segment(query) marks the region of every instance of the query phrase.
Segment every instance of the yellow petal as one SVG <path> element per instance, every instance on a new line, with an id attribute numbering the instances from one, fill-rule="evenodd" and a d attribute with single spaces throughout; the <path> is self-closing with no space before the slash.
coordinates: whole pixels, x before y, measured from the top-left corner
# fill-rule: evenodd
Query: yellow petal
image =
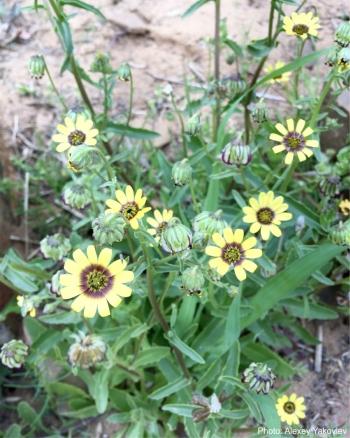
<path id="1" fill-rule="evenodd" d="M 73 310 L 76 312 L 80 312 L 84 307 L 87 301 L 87 297 L 83 294 L 81 294 L 75 299 L 71 305 L 72 310 Z"/>
<path id="2" fill-rule="evenodd" d="M 248 250 L 256 246 L 257 240 L 255 237 L 249 237 L 249 238 L 245 240 L 242 244 L 242 248 L 245 250 Z"/>
<path id="3" fill-rule="evenodd" d="M 134 192 L 133 188 L 129 185 L 126 187 L 125 194 L 128 202 L 133 202 L 134 200 Z"/>
<path id="4" fill-rule="evenodd" d="M 257 199 L 252 197 L 252 198 L 248 199 L 250 200 L 248 201 L 251 206 L 255 211 L 259 210 L 260 206 L 258 201 Z"/>
<path id="5" fill-rule="evenodd" d="M 103 298 L 98 300 L 98 312 L 101 317 L 105 317 L 110 315 L 110 312 L 107 300 L 106 298 Z"/>
<path id="6" fill-rule="evenodd" d="M 210 259 L 208 263 L 211 268 L 216 269 L 217 269 L 217 268 L 220 264 L 224 263 L 222 259 L 220 258 L 222 257 L 216 257 L 218 258 Z"/>
<path id="7" fill-rule="evenodd" d="M 83 252 L 81 249 L 78 249 L 73 252 L 73 258 L 75 262 L 79 265 L 80 269 L 83 269 L 90 264 L 90 263 L 87 257 Z"/>
<path id="8" fill-rule="evenodd" d="M 303 131 L 302 135 L 305 137 L 306 137 L 310 136 L 314 131 L 309 127 L 308 127 Z"/>
<path id="9" fill-rule="evenodd" d="M 110 264 L 112 257 L 112 250 L 108 248 L 103 248 L 98 257 L 98 263 L 106 267 Z"/>
<path id="10" fill-rule="evenodd" d="M 88 136 L 88 138 L 87 136 L 84 142 L 85 145 L 91 146 L 95 146 L 97 144 L 97 140 Z"/>
<path id="11" fill-rule="evenodd" d="M 69 145 L 67 141 L 67 136 L 62 134 L 56 134 L 52 136 L 52 141 L 53 141 L 57 143 L 67 143 L 69 147 Z"/>
<path id="12" fill-rule="evenodd" d="M 91 264 L 96 264 L 98 259 L 97 260 L 97 255 L 96 250 L 94 246 L 95 245 L 89 245 L 87 249 L 87 256 Z"/>
<path id="13" fill-rule="evenodd" d="M 319 142 L 316 140 L 308 140 L 305 142 L 306 146 L 311 147 L 319 147 Z"/>
<path id="14" fill-rule="evenodd" d="M 294 120 L 292 119 L 287 119 L 286 124 L 287 122 L 287 127 L 289 132 L 293 132 L 294 130 Z"/>
<path id="15" fill-rule="evenodd" d="M 286 135 L 288 132 L 286 128 L 280 123 L 277 123 L 275 126 L 275 127 L 282 135 Z"/>
<path id="16" fill-rule="evenodd" d="M 306 160 L 306 156 L 305 155 L 302 151 L 298 151 L 297 154 L 299 161 L 301 162 Z"/>
<path id="17" fill-rule="evenodd" d="M 159 224 L 163 222 L 163 217 L 159 210 L 155 210 L 154 212 L 154 216 L 156 220 Z"/>
<path id="18" fill-rule="evenodd" d="M 236 229 L 234 232 L 234 242 L 239 243 L 241 243 L 243 241 L 244 235 L 244 231 L 241 229 Z"/>
<path id="19" fill-rule="evenodd" d="M 76 122 L 76 129 L 84 132 L 85 130 L 85 119 L 80 113 L 77 117 Z"/>
<path id="20" fill-rule="evenodd" d="M 302 133 L 302 131 L 304 128 L 305 124 L 305 120 L 301 119 L 299 119 L 296 126 L 295 131 L 298 133 Z"/>
<path id="21" fill-rule="evenodd" d="M 117 275 L 125 269 L 127 265 L 127 262 L 124 260 L 120 260 L 120 259 L 115 261 L 108 266 L 108 270 L 110 271 L 112 275 L 116 276 Z"/>
<path id="22" fill-rule="evenodd" d="M 172 219 L 173 215 L 173 211 L 171 210 L 163 210 L 163 216 L 164 220 L 168 222 L 169 221 Z"/>
<path id="23" fill-rule="evenodd" d="M 97 309 L 99 299 L 88 298 L 88 299 L 85 304 L 84 313 L 84 317 L 87 318 L 92 318 L 95 316 Z M 102 298 L 103 300 L 105 299 L 103 298 Z"/>
<path id="24" fill-rule="evenodd" d="M 105 297 L 108 301 L 113 307 L 117 307 L 122 301 L 122 299 L 112 290 L 108 292 Z"/>
<path id="25" fill-rule="evenodd" d="M 253 223 L 250 227 L 249 231 L 254 234 L 255 233 L 259 232 L 260 228 L 261 228 L 261 224 L 258 222 L 254 222 L 256 223 Z"/>
<path id="26" fill-rule="evenodd" d="M 128 201 L 126 196 L 124 192 L 121 190 L 119 189 L 115 191 L 115 195 L 117 200 L 123 205 L 127 204 Z"/>
<path id="27" fill-rule="evenodd" d="M 305 147 L 303 150 L 304 154 L 308 157 L 311 157 L 313 155 L 313 151 Z"/>
<path id="28" fill-rule="evenodd" d="M 221 255 L 222 250 L 219 248 L 215 246 L 210 246 L 210 245 L 206 247 L 205 252 L 208 256 L 216 257 L 220 257 Z"/>
<path id="29" fill-rule="evenodd" d="M 229 269 L 229 265 L 224 262 L 221 259 L 221 263 L 218 264 L 216 268 L 218 273 L 222 276 L 223 276 L 227 273 Z"/>
<path id="30" fill-rule="evenodd" d="M 79 274 L 82 269 L 83 268 L 80 268 L 79 264 L 74 261 L 70 259 L 66 259 L 64 266 L 65 271 L 66 271 L 72 274 Z"/>
<path id="31" fill-rule="evenodd" d="M 106 205 L 111 209 L 116 212 L 120 212 L 121 208 L 121 204 L 114 200 L 110 199 L 106 200 Z"/>
<path id="32" fill-rule="evenodd" d="M 124 271 L 120 272 L 114 277 L 117 282 L 122 283 L 128 283 L 133 281 L 134 279 L 134 273 L 131 271 Z"/>
<path id="33" fill-rule="evenodd" d="M 131 229 L 137 230 L 139 228 L 139 224 L 137 219 L 136 218 L 132 218 L 134 219 L 129 220 L 130 226 L 133 228 Z"/>
<path id="34" fill-rule="evenodd" d="M 248 223 L 252 223 L 256 222 L 256 213 L 251 213 L 243 217 L 243 222 Z"/>
<path id="35" fill-rule="evenodd" d="M 59 278 L 59 281 L 62 286 L 71 286 L 78 285 L 80 280 L 78 276 L 69 274 L 61 274 Z"/>
<path id="36" fill-rule="evenodd" d="M 282 136 L 275 133 L 271 133 L 273 134 L 270 134 L 269 139 L 275 141 L 280 142 L 284 139 L 283 138 Z"/>
<path id="37" fill-rule="evenodd" d="M 118 283 L 116 282 L 113 286 L 112 291 L 113 289 L 113 292 L 122 297 L 128 297 L 132 294 L 132 290 L 130 287 L 123 285 L 125 284 Z"/>
<path id="38" fill-rule="evenodd" d="M 62 298 L 66 300 L 66 299 L 70 299 L 82 293 L 82 291 L 78 285 L 74 285 L 76 286 L 67 286 L 60 289 L 60 293 Z"/>
<path id="39" fill-rule="evenodd" d="M 66 117 L 64 120 L 66 126 L 69 130 L 70 131 L 76 130 L 75 129 L 75 125 L 73 121 L 70 117 Z"/>
<path id="40" fill-rule="evenodd" d="M 59 133 L 60 131 L 60 133 L 65 135 L 67 137 L 68 134 L 69 136 L 70 131 L 66 126 L 62 124 L 58 124 L 56 128 Z"/>
<path id="41" fill-rule="evenodd" d="M 71 147 L 71 145 L 67 143 L 63 143 L 59 144 L 56 148 L 56 151 L 59 152 L 63 152 L 67 150 Z"/>
<path id="42" fill-rule="evenodd" d="M 287 213 L 280 213 L 276 215 L 276 219 L 280 221 L 287 221 L 292 219 L 292 214 L 288 212 L 289 213 L 285 212 Z"/>
<path id="43" fill-rule="evenodd" d="M 278 153 L 283 152 L 281 151 L 285 150 L 285 145 L 281 144 L 279 145 L 277 145 L 272 148 L 273 152 L 277 154 Z"/>
<path id="44" fill-rule="evenodd" d="M 158 228 L 159 223 L 153 218 L 147 218 L 147 222 L 150 223 L 148 224 L 155 228 Z"/>
<path id="45" fill-rule="evenodd" d="M 242 266 L 236 266 L 234 269 L 235 274 L 238 280 L 240 281 L 244 281 L 246 279 L 246 275 L 245 271 Z"/>
<path id="46" fill-rule="evenodd" d="M 226 244 L 225 240 L 224 239 L 220 234 L 216 232 L 212 235 L 212 239 L 215 244 L 221 248 L 223 248 Z"/>
<path id="47" fill-rule="evenodd" d="M 273 224 L 270 225 L 270 230 L 273 235 L 277 237 L 279 237 L 283 234 L 282 233 L 280 229 L 277 225 Z"/>
<path id="48" fill-rule="evenodd" d="M 227 243 L 232 243 L 234 240 L 234 234 L 231 228 L 225 228 L 223 231 L 224 238 Z"/>
<path id="49" fill-rule="evenodd" d="M 286 155 L 285 160 L 285 164 L 289 165 L 293 162 L 294 154 L 292 152 L 288 152 Z"/>
<path id="50" fill-rule="evenodd" d="M 268 240 L 270 236 L 270 230 L 269 226 L 263 225 L 262 224 L 261 231 L 261 236 L 263 240 Z"/>
<path id="51" fill-rule="evenodd" d="M 257 264 L 253 262 L 250 260 L 244 260 L 241 265 L 243 269 L 249 272 L 254 273 L 257 268 Z"/>
<path id="52" fill-rule="evenodd" d="M 253 248 L 255 249 L 250 249 L 245 251 L 245 257 L 251 259 L 256 259 L 261 257 L 262 255 L 262 250 L 258 248 Z"/>
<path id="53" fill-rule="evenodd" d="M 134 201 L 138 204 L 139 206 L 142 199 L 142 193 L 143 195 L 142 189 L 138 189 L 136 192 L 135 197 Z M 144 198 L 145 202 L 143 203 L 145 203 L 147 198 L 146 197 Z"/>

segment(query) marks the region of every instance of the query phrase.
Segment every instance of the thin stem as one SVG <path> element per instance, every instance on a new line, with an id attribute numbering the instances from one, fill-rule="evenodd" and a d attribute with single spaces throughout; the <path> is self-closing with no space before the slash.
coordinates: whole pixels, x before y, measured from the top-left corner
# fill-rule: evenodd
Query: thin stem
<path id="1" fill-rule="evenodd" d="M 113 180 L 114 176 L 113 171 L 108 161 L 102 152 L 98 149 L 99 154 L 103 161 L 105 165 L 108 176 L 110 180 Z"/>
<path id="2" fill-rule="evenodd" d="M 268 37 L 269 45 L 271 45 L 272 41 L 273 24 L 274 14 L 275 6 L 274 8 L 275 2 L 275 0 L 271 0 L 270 9 L 269 21 L 268 30 Z"/>
<path id="3" fill-rule="evenodd" d="M 197 200 L 194 189 L 193 180 L 191 179 L 189 183 L 190 190 L 193 203 L 193 206 L 196 213 L 199 213 L 200 211 L 200 206 Z"/>
<path id="4" fill-rule="evenodd" d="M 68 111 L 68 108 L 63 98 L 56 87 L 47 65 L 45 58 L 43 58 L 44 60 L 45 70 L 47 74 L 48 78 L 53 89 L 65 111 Z"/>
<path id="5" fill-rule="evenodd" d="M 152 264 L 148 250 L 144 245 L 143 250 L 147 264 L 147 279 L 148 297 L 153 310 L 155 315 L 163 330 L 166 334 L 170 331 L 170 327 L 167 322 L 161 311 L 155 292 L 153 284 L 153 269 Z M 186 378 L 191 379 L 190 373 L 186 366 L 182 353 L 174 346 L 174 353 L 176 357 L 178 363 L 184 374 Z"/>
<path id="6" fill-rule="evenodd" d="M 323 103 L 330 90 L 333 81 L 335 76 L 333 72 L 330 73 L 329 79 L 325 82 L 319 98 L 317 102 L 317 104 L 313 110 L 312 115 L 310 122 L 310 124 L 311 128 L 315 128 L 317 123 L 318 116 L 320 112 Z"/>
<path id="7" fill-rule="evenodd" d="M 177 105 L 173 94 L 171 94 L 171 101 L 175 112 L 178 118 L 181 130 L 182 143 L 183 147 L 183 153 L 185 158 L 188 157 L 188 153 L 187 142 L 185 132 L 185 127 L 184 123 L 183 118 L 179 109 Z"/>
<path id="8" fill-rule="evenodd" d="M 80 93 L 83 100 L 85 104 L 88 108 L 93 118 L 94 118 L 95 114 L 94 110 L 87 93 L 82 80 L 80 77 L 77 64 L 75 59 L 73 55 L 71 55 L 70 58 L 70 62 L 72 70 L 72 73 L 74 77 L 78 87 Z"/>
<path id="9" fill-rule="evenodd" d="M 108 91 L 108 85 L 107 76 L 104 72 L 103 74 L 103 87 L 104 91 L 103 108 L 103 115 L 105 120 L 107 119 L 108 113 Z"/>
<path id="10" fill-rule="evenodd" d="M 129 126 L 131 120 L 132 114 L 133 101 L 134 91 L 134 82 L 132 72 L 130 69 L 130 80 L 129 103 L 127 117 L 126 126 Z M 119 140 L 116 147 L 117 148 L 123 143 L 125 136 L 126 135 L 122 135 Z"/>
<path id="11" fill-rule="evenodd" d="M 296 71 L 295 77 L 294 90 L 295 99 L 298 100 L 299 96 L 299 80 L 301 69 L 302 68 L 298 68 Z M 302 55 L 306 40 L 302 40 L 299 44 L 297 50 L 297 59 L 301 57 Z"/>
<path id="12" fill-rule="evenodd" d="M 218 87 L 220 80 L 220 22 L 221 4 L 221 0 L 216 0 L 215 5 L 215 24 L 214 47 L 214 76 L 215 86 Z M 220 98 L 216 90 L 216 101 L 215 106 L 213 112 L 213 132 L 212 136 L 213 138 L 213 142 L 217 142 L 217 137 L 218 129 L 220 122 L 221 103 Z"/>

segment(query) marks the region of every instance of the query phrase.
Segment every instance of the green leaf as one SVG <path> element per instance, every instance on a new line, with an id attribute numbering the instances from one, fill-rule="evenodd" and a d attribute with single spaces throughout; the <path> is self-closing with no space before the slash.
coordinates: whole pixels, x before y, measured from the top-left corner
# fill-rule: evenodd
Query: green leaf
<path id="1" fill-rule="evenodd" d="M 148 348 L 140 353 L 137 358 L 133 364 L 136 368 L 139 367 L 144 367 L 153 364 L 157 363 L 162 359 L 170 354 L 170 350 L 168 347 L 164 347 L 158 346 L 160 347 L 154 347 Z"/>
<path id="2" fill-rule="evenodd" d="M 68 22 L 65 20 L 57 20 L 56 18 L 56 24 L 59 35 L 60 35 L 64 45 L 65 49 L 65 54 L 68 60 L 72 54 L 73 52 L 73 45 L 71 31 Z"/>
<path id="3" fill-rule="evenodd" d="M 54 330 L 55 329 L 49 330 L 47 330 L 38 337 L 32 345 L 32 350 L 35 351 L 36 355 L 43 355 L 49 351 L 56 346 L 61 340 L 63 336 L 63 332 Z"/>
<path id="4" fill-rule="evenodd" d="M 214 0 L 198 0 L 192 4 L 185 12 L 182 16 L 183 17 L 187 17 L 194 13 L 194 12 L 207 3 Z"/>
<path id="5" fill-rule="evenodd" d="M 50 390 L 54 393 L 58 395 L 67 397 L 68 398 L 79 397 L 85 399 L 89 399 L 89 395 L 83 390 L 80 388 L 76 386 L 61 382 L 54 382 L 49 384 L 49 386 Z"/>
<path id="6" fill-rule="evenodd" d="M 140 128 L 133 128 L 127 125 L 110 122 L 107 124 L 106 131 L 131 138 L 143 140 L 150 140 L 155 138 L 160 135 L 157 132 Z"/>
<path id="7" fill-rule="evenodd" d="M 67 5 L 75 7 L 86 10 L 93 13 L 99 17 L 103 19 L 105 19 L 104 15 L 101 13 L 99 9 L 91 5 L 80 0 L 61 0 L 61 4 L 63 5 Z"/>
<path id="8" fill-rule="evenodd" d="M 237 57 L 242 56 L 243 53 L 241 47 L 233 40 L 229 38 L 227 38 L 224 40 L 224 44 L 228 46 L 235 54 Z"/>
<path id="9" fill-rule="evenodd" d="M 319 216 L 311 209 L 304 203 L 302 203 L 296 200 L 295 197 L 291 197 L 287 195 L 283 194 L 285 200 L 288 204 L 292 213 L 294 213 L 294 218 L 296 215 L 296 213 L 305 217 L 305 220 L 306 224 L 315 229 L 319 231 L 321 228 L 319 221 Z"/>
<path id="10" fill-rule="evenodd" d="M 249 411 L 246 409 L 229 410 L 225 409 L 221 409 L 218 414 L 220 416 L 219 417 L 232 419 L 233 420 L 239 420 L 249 416 Z"/>
<path id="11" fill-rule="evenodd" d="M 21 401 L 17 406 L 17 410 L 18 414 L 25 423 L 31 425 L 33 424 L 37 417 L 37 414 L 35 410 L 25 401 Z"/>
<path id="12" fill-rule="evenodd" d="M 205 361 L 202 356 L 193 349 L 190 347 L 179 338 L 173 329 L 172 331 L 169 331 L 166 337 L 170 343 L 176 347 L 185 355 L 193 360 L 193 361 L 197 363 L 203 364 L 206 362 Z"/>
<path id="13" fill-rule="evenodd" d="M 93 375 L 93 384 L 89 386 L 90 393 L 95 401 L 97 413 L 101 414 L 105 412 L 107 408 L 109 391 L 108 383 L 110 374 L 110 369 L 106 369 L 108 370 L 103 370 Z"/>
<path id="14" fill-rule="evenodd" d="M 228 310 L 225 328 L 224 340 L 224 344 L 226 348 L 230 348 L 233 343 L 239 338 L 240 332 L 240 295 L 237 295 L 233 300 Z"/>
<path id="15" fill-rule="evenodd" d="M 264 423 L 268 428 L 272 429 L 279 430 L 281 426 L 281 421 L 277 413 L 274 399 L 270 395 L 256 394 L 250 394 L 257 404 L 264 418 Z M 279 432 L 278 434 L 274 434 L 274 436 L 280 436 Z"/>
<path id="16" fill-rule="evenodd" d="M 66 412 L 62 412 L 61 415 L 64 416 L 72 418 L 81 419 L 91 418 L 95 417 L 99 414 L 98 413 L 95 406 L 93 404 L 92 406 L 88 406 L 78 410 L 74 411 L 70 410 Z"/>
<path id="17" fill-rule="evenodd" d="M 210 366 L 205 369 L 204 372 L 199 379 L 197 383 L 196 387 L 198 391 L 202 391 L 205 387 L 210 386 L 213 382 L 217 380 L 218 375 L 220 374 L 221 364 L 221 358 L 219 358 L 212 362 Z"/>
<path id="18" fill-rule="evenodd" d="M 167 404 L 163 406 L 162 405 L 162 410 L 165 411 L 184 417 L 192 418 L 192 411 L 199 408 L 198 407 L 197 405 L 187 404 Z"/>
<path id="19" fill-rule="evenodd" d="M 196 308 L 198 302 L 196 298 L 192 296 L 184 296 L 177 317 L 175 328 L 176 332 L 179 336 L 183 336 L 187 331 L 189 327 L 193 321 Z"/>
<path id="20" fill-rule="evenodd" d="M 182 377 L 180 377 L 172 382 L 152 392 L 148 397 L 155 400 L 159 400 L 167 397 L 172 394 L 173 394 L 186 387 L 190 384 L 189 380 Z"/>
<path id="21" fill-rule="evenodd" d="M 4 434 L 3 438 L 20 438 L 23 436 L 21 432 L 21 428 L 20 425 L 16 424 L 11 424 L 6 430 Z"/>
<path id="22" fill-rule="evenodd" d="M 118 424 L 123 423 L 127 423 L 132 421 L 132 411 L 130 412 L 126 412 L 116 413 L 111 415 L 106 418 L 107 422 L 112 423 Z"/>
<path id="23" fill-rule="evenodd" d="M 303 301 L 295 299 L 286 301 L 282 304 L 288 309 L 288 313 L 296 317 L 307 319 L 318 319 L 322 320 L 335 319 L 339 318 L 337 312 L 327 307 L 320 305 L 316 303 L 310 303 L 306 309 Z"/>
<path id="24" fill-rule="evenodd" d="M 290 292 L 304 284 L 307 279 L 316 271 L 343 251 L 342 247 L 329 243 L 325 243 L 318 246 L 311 252 L 290 264 L 284 270 L 268 280 L 265 284 L 250 301 L 249 304 L 252 310 L 245 318 L 241 320 L 241 329 L 247 327 L 255 321 L 264 316 L 268 310 L 272 309 L 280 301 L 287 297 Z"/>
<path id="25" fill-rule="evenodd" d="M 220 381 L 230 384 L 233 386 L 238 388 L 243 391 L 246 391 L 246 388 L 241 381 L 241 380 L 235 377 L 225 375 L 220 377 Z"/>
<path id="26" fill-rule="evenodd" d="M 255 57 L 261 58 L 262 57 L 267 56 L 272 49 L 273 47 L 269 45 L 269 41 L 267 38 L 263 38 L 265 39 L 256 40 L 247 45 L 247 49 L 250 54 Z"/>
<path id="27" fill-rule="evenodd" d="M 38 318 L 41 322 L 43 322 L 47 324 L 55 325 L 62 324 L 76 324 L 80 322 L 82 317 L 78 314 L 70 311 L 61 311 L 54 314 L 43 315 Z"/>
<path id="28" fill-rule="evenodd" d="M 244 400 L 248 407 L 250 411 L 252 416 L 255 418 L 258 423 L 262 423 L 263 421 L 262 415 L 260 411 L 259 406 L 255 400 L 249 392 L 244 392 L 246 393 L 240 394 L 240 397 Z"/>

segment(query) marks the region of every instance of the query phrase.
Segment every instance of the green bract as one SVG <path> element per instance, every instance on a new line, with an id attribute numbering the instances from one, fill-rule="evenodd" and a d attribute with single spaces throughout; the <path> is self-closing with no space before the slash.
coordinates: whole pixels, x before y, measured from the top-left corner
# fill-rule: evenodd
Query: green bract
<path id="1" fill-rule="evenodd" d="M 162 233 L 160 240 L 160 244 L 165 251 L 173 254 L 181 252 L 186 250 L 190 248 L 192 243 L 192 235 L 191 231 L 176 218 L 170 220 L 165 229 Z"/>
<path id="2" fill-rule="evenodd" d="M 111 213 L 106 214 L 102 213 L 101 215 L 92 222 L 93 234 L 94 238 L 101 244 L 107 244 L 111 245 L 115 242 L 119 242 L 123 240 L 125 231 L 126 223 L 123 217 L 119 214 Z"/>
<path id="3" fill-rule="evenodd" d="M 40 243 L 40 249 L 43 254 L 46 258 L 50 258 L 56 261 L 62 260 L 65 255 L 67 255 L 71 248 L 70 240 L 63 235 L 59 233 L 50 236 L 46 236 Z"/>
<path id="4" fill-rule="evenodd" d="M 14 340 L 14 339 L 4 344 L 1 348 L 0 355 L 1 361 L 3 365 L 9 368 L 20 368 L 25 362 L 26 358 L 28 354 L 28 346 L 20 340 Z"/>

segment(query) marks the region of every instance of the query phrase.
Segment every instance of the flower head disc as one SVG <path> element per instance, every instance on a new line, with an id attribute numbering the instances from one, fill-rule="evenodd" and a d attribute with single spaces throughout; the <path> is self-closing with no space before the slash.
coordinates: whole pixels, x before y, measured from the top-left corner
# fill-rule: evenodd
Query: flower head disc
<path id="1" fill-rule="evenodd" d="M 290 78 L 291 74 L 291 72 L 287 72 L 283 73 L 279 76 L 277 76 L 269 81 L 272 83 L 281 83 L 288 82 Z M 272 73 L 272 72 L 281 68 L 285 66 L 285 63 L 281 61 L 279 61 L 272 65 L 267 66 L 266 71 L 267 74 Z"/>
<path id="2" fill-rule="evenodd" d="M 283 21 L 283 28 L 287 35 L 299 37 L 304 40 L 310 36 L 316 37 L 318 34 L 318 30 L 320 26 L 318 17 L 314 17 L 312 12 L 306 13 L 297 13 L 293 12 L 290 17 L 286 16 Z"/>
<path id="3" fill-rule="evenodd" d="M 147 198 L 143 196 L 142 190 L 138 189 L 135 194 L 132 186 L 127 186 L 124 193 L 122 190 L 116 190 L 115 194 L 117 200 L 108 199 L 105 204 L 109 207 L 106 211 L 106 213 L 120 213 L 129 224 L 135 230 L 139 228 L 139 224 L 138 221 L 142 219 L 145 214 L 152 209 L 149 207 L 144 207 L 146 202 Z"/>
<path id="4" fill-rule="evenodd" d="M 242 229 L 233 230 L 229 227 L 224 229 L 222 234 L 218 233 L 214 233 L 212 236 L 213 243 L 217 246 L 211 245 L 207 246 L 205 253 L 214 258 L 209 261 L 209 266 L 217 271 L 222 276 L 226 274 L 231 269 L 233 269 L 238 280 L 243 282 L 246 278 L 246 271 L 253 272 L 257 269 L 257 265 L 249 259 L 255 259 L 261 257 L 262 253 L 261 249 L 255 248 L 256 244 L 256 237 L 251 237 L 245 240 L 244 239 L 244 233 Z"/>
<path id="5" fill-rule="evenodd" d="M 152 227 L 147 230 L 150 235 L 154 236 L 155 240 L 158 242 L 163 231 L 167 226 L 167 225 L 172 218 L 173 216 L 173 211 L 171 210 L 163 209 L 162 213 L 158 210 L 154 210 L 154 218 L 147 218 L 147 220 L 148 224 Z"/>
<path id="6" fill-rule="evenodd" d="M 61 293 L 62 299 L 70 299 L 76 297 L 71 306 L 74 311 L 79 312 L 84 309 L 84 316 L 88 318 L 94 317 L 97 311 L 102 317 L 110 315 L 109 304 L 114 307 L 118 306 L 122 301 L 121 297 L 130 297 L 132 290 L 124 284 L 133 281 L 134 276 L 133 272 L 125 270 L 127 264 L 125 261 L 119 260 L 112 262 L 112 250 L 104 247 L 98 256 L 94 246 L 90 245 L 87 250 L 86 256 L 80 248 L 73 252 L 73 260 L 67 259 L 65 263 L 64 268 L 67 273 L 60 276 Z"/>
<path id="7" fill-rule="evenodd" d="M 83 115 L 79 114 L 76 118 L 76 120 L 70 117 L 66 117 L 64 121 L 66 123 L 57 125 L 57 131 L 59 132 L 52 136 L 52 140 L 56 143 L 58 143 L 56 150 L 58 152 L 62 152 L 67 151 L 73 147 L 83 145 L 90 146 L 94 146 L 97 142 L 95 137 L 98 135 L 98 129 L 93 128 L 93 124 L 92 120 L 84 117 Z"/>
<path id="8" fill-rule="evenodd" d="M 312 148 L 319 147 L 319 144 L 317 140 L 310 140 L 306 139 L 314 132 L 310 127 L 305 127 L 305 122 L 303 119 L 299 119 L 296 124 L 291 118 L 286 121 L 287 128 L 280 123 L 276 124 L 275 127 L 279 134 L 273 132 L 269 137 L 270 139 L 279 143 L 278 145 L 273 147 L 273 152 L 277 154 L 283 151 L 287 152 L 285 159 L 285 163 L 288 165 L 292 163 L 295 155 L 298 157 L 299 161 L 304 161 L 313 155 Z"/>
<path id="9" fill-rule="evenodd" d="M 304 397 L 299 397 L 294 393 L 289 396 L 284 395 L 277 400 L 276 406 L 277 412 L 282 421 L 286 422 L 289 425 L 294 425 L 292 424 L 298 425 L 301 419 L 305 418 L 305 412 L 306 408 L 304 402 Z"/>
<path id="10" fill-rule="evenodd" d="M 288 209 L 288 205 L 284 202 L 284 198 L 280 196 L 275 197 L 274 192 L 270 191 L 266 193 L 262 191 L 257 198 L 250 198 L 249 201 L 250 206 L 243 207 L 244 216 L 243 221 L 251 224 L 250 228 L 250 232 L 253 233 L 261 232 L 261 236 L 263 240 L 268 240 L 271 232 L 276 237 L 281 237 L 281 231 L 278 226 L 284 221 L 288 221 L 292 218 L 292 214 L 286 211 Z"/>

